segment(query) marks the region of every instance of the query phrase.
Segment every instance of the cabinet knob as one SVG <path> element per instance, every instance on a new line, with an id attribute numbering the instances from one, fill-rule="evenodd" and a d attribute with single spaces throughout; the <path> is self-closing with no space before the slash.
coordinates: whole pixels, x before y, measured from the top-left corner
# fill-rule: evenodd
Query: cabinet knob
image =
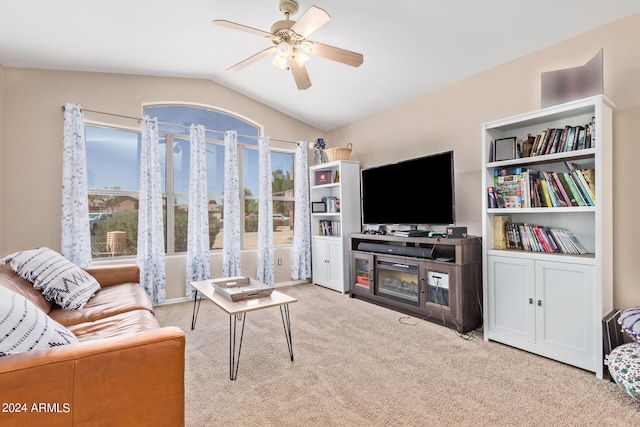
<path id="1" fill-rule="evenodd" d="M 533 298 L 529 298 L 529 300 L 528 298 L 529 304 L 533 304 Z"/>
<path id="2" fill-rule="evenodd" d="M 542 306 L 542 301 L 540 300 L 538 300 L 537 303 L 538 306 Z"/>

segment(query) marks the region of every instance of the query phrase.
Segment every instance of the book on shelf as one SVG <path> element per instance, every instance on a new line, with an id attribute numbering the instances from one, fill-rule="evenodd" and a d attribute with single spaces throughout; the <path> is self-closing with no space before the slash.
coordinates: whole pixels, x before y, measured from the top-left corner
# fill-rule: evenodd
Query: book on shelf
<path id="1" fill-rule="evenodd" d="M 336 197 L 326 197 L 323 201 L 325 202 L 326 206 L 326 212 L 329 213 L 339 213 L 340 211 L 340 201 L 341 200 Z"/>
<path id="2" fill-rule="evenodd" d="M 521 146 L 519 150 L 518 151 L 520 155 L 519 156 L 520 158 L 525 157 L 529 157 L 531 156 L 531 152 L 535 144 L 536 138 L 536 137 L 528 133 L 527 138 L 526 138 L 521 141 Z"/>
<path id="3" fill-rule="evenodd" d="M 587 186 L 587 190 L 588 190 L 591 196 L 593 201 L 595 202 L 595 169 L 591 168 L 586 168 L 588 169 L 582 169 L 581 172 Z"/>
<path id="4" fill-rule="evenodd" d="M 494 228 L 494 249 L 507 249 L 507 239 L 505 233 L 506 228 L 506 224 L 512 223 L 512 216 L 498 215 L 493 216 Z"/>
<path id="5" fill-rule="evenodd" d="M 543 129 L 539 134 L 534 137 L 528 135 L 525 141 L 531 141 L 531 147 L 528 151 L 524 148 L 523 153 L 523 157 L 539 156 L 591 148 L 595 148 L 595 141 L 594 118 L 591 122 L 581 125 L 566 125 L 562 128 L 551 128 Z M 528 145 L 523 142 L 523 148 Z"/>
<path id="6" fill-rule="evenodd" d="M 494 249 L 512 249 L 536 252 L 574 254 L 586 254 L 590 252 L 569 229 L 552 228 L 538 225 L 532 225 L 525 223 L 514 223 L 509 221 L 510 217 L 504 217 L 498 218 L 497 215 L 494 219 Z M 501 235 L 503 235 L 505 241 L 503 242 Z"/>
<path id="7" fill-rule="evenodd" d="M 564 162 L 567 168 L 567 172 L 541 171 L 525 168 L 495 169 L 494 174 L 493 186 L 487 188 L 488 208 L 494 208 L 569 207 L 578 206 L 595 206 L 595 172 L 594 168 L 579 169 L 572 163 Z"/>
<path id="8" fill-rule="evenodd" d="M 563 201 L 563 206 L 573 206 L 572 198 L 571 198 L 562 184 L 559 175 L 555 172 L 550 172 L 551 179 L 553 179 L 554 184 L 554 188 L 558 189 L 560 199 Z"/>
<path id="9" fill-rule="evenodd" d="M 568 170 L 570 175 L 573 180 L 575 185 L 587 206 L 595 206 L 595 191 L 593 191 L 584 177 L 584 171 L 589 170 L 589 174 L 595 179 L 595 169 L 578 169 L 576 165 L 570 162 L 564 161 L 565 165 Z"/>
<path id="10" fill-rule="evenodd" d="M 488 208 L 497 208 L 499 207 L 497 199 L 492 187 L 488 187 L 487 191 L 488 193 Z"/>
<path id="11" fill-rule="evenodd" d="M 319 220 L 319 235 L 324 236 L 341 236 L 341 226 L 340 221 L 332 220 Z"/>

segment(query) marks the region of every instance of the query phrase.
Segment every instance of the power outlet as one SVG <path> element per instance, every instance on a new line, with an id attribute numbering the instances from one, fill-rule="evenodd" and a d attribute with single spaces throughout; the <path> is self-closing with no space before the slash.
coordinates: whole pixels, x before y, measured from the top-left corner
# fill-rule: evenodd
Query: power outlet
<path id="1" fill-rule="evenodd" d="M 282 265 L 282 258 L 278 258 L 277 261 L 277 265 L 280 265 L 278 266 Z"/>

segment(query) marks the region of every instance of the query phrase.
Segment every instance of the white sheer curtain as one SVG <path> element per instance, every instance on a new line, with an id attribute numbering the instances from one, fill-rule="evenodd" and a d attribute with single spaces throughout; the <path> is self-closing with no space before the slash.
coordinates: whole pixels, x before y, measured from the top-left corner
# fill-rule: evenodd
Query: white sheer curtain
<path id="1" fill-rule="evenodd" d="M 63 156 L 62 179 L 62 201 L 61 254 L 80 267 L 89 267 L 92 260 L 88 210 L 88 199 L 84 121 L 84 113 L 78 104 L 66 103 L 64 111 Z"/>
<path id="2" fill-rule="evenodd" d="M 310 220 L 309 181 L 307 150 L 307 145 L 306 141 L 297 141 L 295 148 L 294 197 L 295 201 L 294 214 L 294 230 L 291 266 L 291 279 L 296 280 L 305 280 L 311 276 L 311 248 L 310 237 L 311 233 Z"/>
<path id="3" fill-rule="evenodd" d="M 193 289 L 188 283 L 195 281 L 210 279 L 210 257 L 208 200 L 205 131 L 204 125 L 192 125 L 190 129 L 190 172 L 189 195 L 188 227 L 186 271 L 186 297 L 193 297 Z"/>
<path id="4" fill-rule="evenodd" d="M 157 118 L 151 119 L 146 115 L 142 121 L 142 132 L 140 176 L 140 192 L 138 226 L 137 255 L 137 263 L 140 269 L 140 283 L 154 303 L 164 302 L 165 298 L 166 277 L 165 268 L 163 220 L 162 192 L 160 168 L 160 156 Z"/>
<path id="5" fill-rule="evenodd" d="M 273 286 L 274 282 L 274 259 L 273 236 L 273 214 L 272 191 L 271 157 L 270 146 L 270 137 L 260 137 L 258 141 L 259 149 L 259 197 L 258 220 L 258 241 L 257 268 L 256 279 L 261 282 L 268 285 Z"/>
<path id="6" fill-rule="evenodd" d="M 224 228 L 223 237 L 223 255 L 222 276 L 226 277 L 241 276 L 241 259 L 240 255 L 241 241 L 240 222 L 241 218 L 239 180 L 237 133 L 236 131 L 228 131 L 224 133 L 225 149 L 224 192 L 223 219 Z"/>

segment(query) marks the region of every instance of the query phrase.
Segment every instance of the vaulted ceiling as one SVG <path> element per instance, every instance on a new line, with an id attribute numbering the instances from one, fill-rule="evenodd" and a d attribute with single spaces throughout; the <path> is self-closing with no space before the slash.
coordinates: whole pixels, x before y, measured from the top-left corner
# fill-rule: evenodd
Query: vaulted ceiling
<path id="1" fill-rule="evenodd" d="M 332 20 L 310 35 L 311 40 L 362 53 L 365 62 L 357 68 L 312 56 L 306 66 L 313 85 L 308 90 L 298 91 L 290 72 L 277 69 L 270 58 L 264 58 L 235 74 L 226 73 L 225 69 L 270 46 L 271 41 L 256 35 L 212 25 L 214 19 L 232 21 L 268 32 L 273 23 L 284 18 L 278 7 L 278 0 L 185 0 L 181 1 L 153 0 L 0 0 L 0 65 L 8 67 L 26 67 L 167 76 L 209 79 L 323 130 L 330 130 L 357 120 L 597 27 L 640 11 L 640 2 L 633 0 L 421 0 L 391 2 L 387 0 L 298 0 L 299 12 L 291 18 L 296 21 L 312 4 L 322 8 L 331 16 Z"/>

